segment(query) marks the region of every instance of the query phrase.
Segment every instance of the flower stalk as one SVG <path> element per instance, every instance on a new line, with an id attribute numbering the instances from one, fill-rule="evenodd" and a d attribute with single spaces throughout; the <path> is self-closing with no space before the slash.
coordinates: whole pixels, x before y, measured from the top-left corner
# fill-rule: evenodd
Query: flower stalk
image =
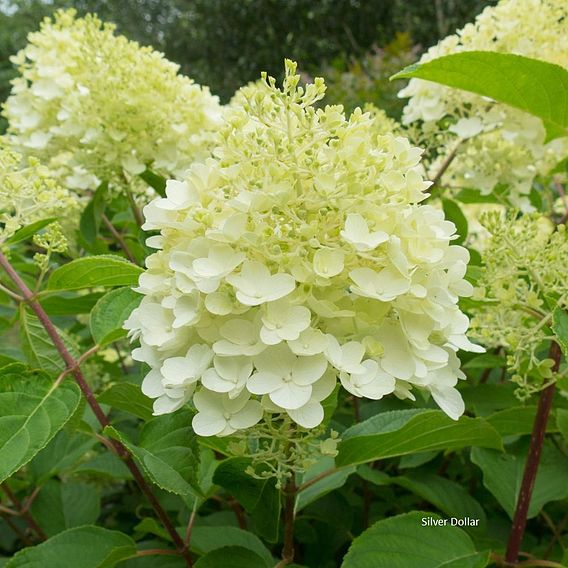
<path id="1" fill-rule="evenodd" d="M 525 530 L 528 511 L 539 465 L 548 421 L 556 387 L 555 382 L 543 390 L 540 395 L 537 411 L 533 427 L 529 449 L 522 482 L 518 497 L 512 526 L 509 537 L 506 554 L 506 562 L 516 566 Z M 549 356 L 554 360 L 553 372 L 558 372 L 560 366 L 561 352 L 559 345 L 555 341 L 551 345 Z"/>

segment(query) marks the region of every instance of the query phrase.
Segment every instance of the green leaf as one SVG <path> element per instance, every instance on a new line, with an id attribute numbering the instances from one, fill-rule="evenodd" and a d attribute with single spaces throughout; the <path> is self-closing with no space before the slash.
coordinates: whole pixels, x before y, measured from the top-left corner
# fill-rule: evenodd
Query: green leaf
<path id="1" fill-rule="evenodd" d="M 112 568 L 120 561 L 136 554 L 135 543 L 131 538 L 121 532 L 109 530 L 95 526 L 85 526 L 65 531 L 34 547 L 24 549 L 19 552 L 6 564 L 6 568 Z"/>
<path id="2" fill-rule="evenodd" d="M 113 454 L 106 452 L 95 455 L 93 458 L 82 463 L 75 469 L 75 472 L 88 474 L 96 476 L 101 476 L 119 480 L 130 479 L 133 477 L 122 460 Z"/>
<path id="3" fill-rule="evenodd" d="M 166 179 L 162 176 L 148 168 L 140 174 L 140 177 L 150 186 L 162 197 L 166 197 L 166 191 L 165 193 L 166 183 Z"/>
<path id="4" fill-rule="evenodd" d="M 108 182 L 103 182 L 98 187 L 94 193 L 92 198 L 84 209 L 80 219 L 80 231 L 82 236 L 87 244 L 92 245 L 96 240 L 98 235 L 101 219 L 105 209 L 108 190 Z"/>
<path id="5" fill-rule="evenodd" d="M 24 308 L 20 313 L 20 334 L 22 349 L 30 366 L 50 372 L 58 373 L 65 369 L 65 364 L 45 329 L 37 317 L 29 313 Z M 72 341 L 64 331 L 56 329 L 63 342 L 73 357 L 78 357 L 78 350 Z"/>
<path id="6" fill-rule="evenodd" d="M 464 531 L 450 524 L 450 520 L 446 519 L 446 526 L 425 526 L 423 520 L 433 519 L 443 520 L 432 513 L 412 512 L 377 522 L 354 540 L 340 568 L 482 568 L 488 565 L 489 552 L 477 552 L 471 539 Z"/>
<path id="7" fill-rule="evenodd" d="M 157 536 L 166 540 L 172 542 L 172 537 L 156 519 L 150 517 L 146 517 L 139 523 L 134 527 L 136 541 L 143 537 L 149 534 Z"/>
<path id="8" fill-rule="evenodd" d="M 229 566 L 232 568 L 266 568 L 271 565 L 266 563 L 259 555 L 248 549 L 236 546 L 230 546 L 217 549 L 200 558 L 195 565 L 195 568 L 226 568 Z"/>
<path id="9" fill-rule="evenodd" d="M 311 503 L 322 497 L 328 493 L 343 486 L 351 474 L 355 472 L 355 467 L 351 466 L 345 468 L 339 469 L 333 473 L 324 477 L 299 493 L 296 503 L 296 511 L 300 511 Z M 300 485 L 305 483 L 316 477 L 320 474 L 334 467 L 334 460 L 330 457 L 324 457 L 304 473 L 301 479 Z"/>
<path id="10" fill-rule="evenodd" d="M 557 409 L 557 418 L 558 428 L 560 432 L 564 438 L 564 439 L 568 444 L 568 410 L 564 409 Z"/>
<path id="11" fill-rule="evenodd" d="M 471 524 L 471 529 L 483 530 L 486 522 L 486 515 L 480 504 L 459 484 L 436 475 L 425 472 L 411 472 L 405 476 L 391 478 L 393 483 L 405 488 L 427 501 L 449 517 L 460 518 L 468 518 L 477 521 L 476 526 Z"/>
<path id="12" fill-rule="evenodd" d="M 447 55 L 422 64 L 416 64 L 406 68 L 392 77 L 392 79 L 420 78 L 475 93 L 512 106 L 542 119 L 547 133 L 546 141 L 568 135 L 568 71 L 559 65 L 517 55 L 484 51 L 472 51 Z"/>
<path id="13" fill-rule="evenodd" d="M 276 542 L 278 538 L 278 531 L 281 508 L 280 497 L 280 492 L 276 489 L 274 479 L 255 479 L 245 471 L 251 464 L 251 460 L 247 458 L 231 458 L 221 462 L 217 467 L 213 476 L 213 482 L 227 490 L 245 509 L 250 516 L 259 535 L 271 542 Z"/>
<path id="14" fill-rule="evenodd" d="M 190 426 L 191 422 L 191 413 L 186 410 L 181 410 L 173 414 L 168 414 L 154 418 L 145 424 L 141 431 L 139 445 L 134 445 L 112 426 L 106 426 L 104 433 L 122 442 L 132 453 L 154 483 L 164 490 L 183 496 L 200 496 L 201 492 L 197 482 L 197 471 L 199 462 L 196 438 Z"/>
<path id="15" fill-rule="evenodd" d="M 67 431 L 69 427 L 69 422 L 66 427 L 58 433 L 44 449 L 38 453 L 32 461 L 28 465 L 27 469 L 35 485 L 40 485 L 50 478 L 70 470 L 97 444 L 97 440 L 92 436 L 76 431 L 71 433 Z"/>
<path id="16" fill-rule="evenodd" d="M 236 546 L 245 548 L 257 554 L 265 562 L 266 566 L 274 566 L 275 563 L 270 552 L 256 535 L 250 532 L 235 527 L 227 526 L 195 526 L 192 531 L 190 546 L 191 550 L 198 554 L 203 555 L 222 548 L 230 546 Z"/>
<path id="17" fill-rule="evenodd" d="M 81 482 L 68 480 L 64 483 L 57 480 L 51 480 L 44 484 L 34 501 L 31 510 L 32 516 L 50 537 L 67 529 L 84 525 L 95 523 L 100 513 L 100 492 L 95 486 Z"/>
<path id="18" fill-rule="evenodd" d="M 536 406 L 532 405 L 530 406 L 518 406 L 497 412 L 487 417 L 487 421 L 503 436 L 531 434 L 537 410 Z M 556 424 L 554 410 L 550 415 L 547 425 L 546 432 L 558 432 Z"/>
<path id="19" fill-rule="evenodd" d="M 101 291 L 84 295 L 78 295 L 71 293 L 65 293 L 61 295 L 54 295 L 40 299 L 40 303 L 43 309 L 51 316 L 57 316 L 72 315 L 90 313 L 93 308 L 99 299 L 104 295 Z"/>
<path id="20" fill-rule="evenodd" d="M 458 204 L 451 199 L 443 198 L 442 201 L 442 205 L 446 220 L 453 222 L 456 227 L 456 232 L 459 237 L 452 242 L 452 244 L 459 245 L 463 243 L 467 237 L 468 233 L 468 223 L 466 218 Z"/>
<path id="21" fill-rule="evenodd" d="M 480 416 L 485 416 L 493 413 L 499 410 L 513 407 L 518 405 L 519 401 L 515 394 L 515 385 L 510 381 L 498 384 L 467 384 L 462 387 L 461 392 L 467 409 L 473 410 L 475 415 Z"/>
<path id="22" fill-rule="evenodd" d="M 527 444 L 525 443 L 505 453 L 479 448 L 473 448 L 471 455 L 472 462 L 479 466 L 483 473 L 483 482 L 486 488 L 492 493 L 508 515 L 512 519 L 524 471 Z M 546 444 L 544 446 L 529 508 L 528 518 L 535 517 L 546 503 L 568 497 L 568 459 L 552 445 Z"/>
<path id="23" fill-rule="evenodd" d="M 142 268 L 120 257 L 111 255 L 103 255 L 79 258 L 54 270 L 49 279 L 47 285 L 47 290 L 68 290 L 98 287 L 133 286 L 137 284 L 139 275 L 143 272 Z"/>
<path id="24" fill-rule="evenodd" d="M 142 392 L 139 385 L 131 383 L 117 383 L 112 385 L 97 397 L 99 402 L 120 410 L 131 413 L 145 421 L 152 420 L 152 400 L 145 396 Z"/>
<path id="25" fill-rule="evenodd" d="M 481 418 L 461 417 L 459 421 L 454 421 L 440 411 L 416 409 L 386 412 L 375 416 L 346 430 L 338 447 L 337 466 L 344 466 L 409 454 L 424 451 L 458 449 L 469 446 L 479 446 L 498 449 L 502 447 L 501 438 L 495 429 Z"/>
<path id="26" fill-rule="evenodd" d="M 30 237 L 34 235 L 41 230 L 41 229 L 54 222 L 57 221 L 57 218 L 45 218 L 47 219 L 42 219 L 24 227 L 15 232 L 11 237 L 6 240 L 6 244 L 15 244 L 25 240 Z"/>
<path id="27" fill-rule="evenodd" d="M 497 368 L 501 368 L 505 366 L 506 362 L 504 358 L 496 355 L 486 353 L 474 357 L 462 365 L 462 369 L 478 369 Z"/>
<path id="28" fill-rule="evenodd" d="M 72 416 L 79 404 L 81 395 L 77 386 L 70 381 L 53 388 L 50 380 L 37 378 L 34 383 L 23 381 L 8 385 L 4 382 L 4 376 L 0 376 L 0 447 L 0 483 L 5 480 L 27 463 L 43 448 L 44 448 Z"/>
<path id="29" fill-rule="evenodd" d="M 564 309 L 558 307 L 554 310 L 553 315 L 552 328 L 556 336 L 559 345 L 565 357 L 568 358 L 568 315 Z"/>
<path id="30" fill-rule="evenodd" d="M 129 317 L 131 313 L 140 303 L 143 297 L 129 288 L 125 287 L 113 290 L 104 295 L 96 304 L 91 314 L 90 323 L 90 327 L 91 333 L 96 343 L 103 346 L 125 336 L 127 331 L 122 328 L 124 321 Z"/>

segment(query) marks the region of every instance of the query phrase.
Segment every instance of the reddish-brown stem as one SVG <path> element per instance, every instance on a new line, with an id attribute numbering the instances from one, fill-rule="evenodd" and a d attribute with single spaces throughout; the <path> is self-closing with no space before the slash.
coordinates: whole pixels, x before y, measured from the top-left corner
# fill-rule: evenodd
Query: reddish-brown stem
<path id="1" fill-rule="evenodd" d="M 133 264 L 138 264 L 136 259 L 130 250 L 124 239 L 105 214 L 103 214 L 102 219 L 105 225 L 127 257 Z"/>
<path id="2" fill-rule="evenodd" d="M 286 566 L 294 561 L 294 533 L 295 511 L 295 505 L 297 493 L 297 489 L 295 481 L 295 474 L 292 472 L 291 476 L 286 485 L 284 492 L 285 497 L 284 514 L 284 540 L 282 552 L 282 560 L 277 566 Z"/>
<path id="3" fill-rule="evenodd" d="M 24 299 L 39 319 L 66 365 L 71 371 L 86 400 L 98 421 L 103 428 L 109 425 L 107 417 L 96 399 L 94 394 L 84 377 L 77 362 L 67 349 L 57 331 L 46 313 L 41 306 L 35 299 L 34 295 L 25 283 L 13 268 L 4 254 L 0 252 L 0 265 L 21 292 Z M 125 446 L 117 440 L 109 440 L 110 443 L 117 454 L 125 463 L 158 517 L 175 544 L 179 554 L 182 555 L 188 567 L 192 567 L 193 563 L 188 550 L 165 511 L 157 499 Z"/>
<path id="4" fill-rule="evenodd" d="M 527 522 L 527 516 L 536 477 L 545 436 L 547 423 L 553 400 L 556 386 L 554 382 L 543 390 L 540 395 L 537 411 L 534 423 L 522 482 L 517 501 L 516 508 L 509 537 L 505 559 L 510 564 L 516 565 Z M 557 372 L 560 366 L 561 354 L 560 346 L 555 342 L 551 343 L 549 355 L 554 361 L 553 372 Z"/>
<path id="5" fill-rule="evenodd" d="M 240 529 L 247 530 L 247 523 L 243 508 L 234 498 L 228 498 L 227 503 L 231 508 L 235 514 Z"/>
<path id="6" fill-rule="evenodd" d="M 6 524 L 16 535 L 27 547 L 33 544 L 26 534 L 16 525 L 6 513 L 0 511 L 0 516 Z"/>
<path id="7" fill-rule="evenodd" d="M 446 158 L 432 180 L 432 184 L 427 190 L 431 195 L 433 190 L 440 182 L 442 177 L 445 173 L 455 158 L 458 150 L 463 140 L 460 140 Z"/>
<path id="8" fill-rule="evenodd" d="M 37 534 L 40 539 L 45 540 L 47 539 L 47 536 L 43 530 L 36 522 L 33 518 L 29 511 L 24 507 L 19 499 L 9 487 L 7 483 L 3 483 L 1 486 L 3 490 L 10 500 L 19 514 L 26 522 L 33 531 Z"/>

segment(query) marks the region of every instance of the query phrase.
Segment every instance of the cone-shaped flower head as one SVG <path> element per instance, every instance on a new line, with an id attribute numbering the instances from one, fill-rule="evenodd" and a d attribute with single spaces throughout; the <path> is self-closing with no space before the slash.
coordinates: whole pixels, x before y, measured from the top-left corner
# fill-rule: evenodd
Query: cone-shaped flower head
<path id="1" fill-rule="evenodd" d="M 46 18 L 38 31 L 29 35 L 29 44 L 13 58 L 21 75 L 13 81 L 12 93 L 5 104 L 3 114 L 8 119 L 10 140 L 20 152 L 39 157 L 60 175 L 66 187 L 78 190 L 95 188 L 100 180 L 112 181 L 121 179 L 124 171 L 128 175 L 140 174 L 148 165 L 169 177 L 183 174 L 192 160 L 203 158 L 207 153 L 212 131 L 219 125 L 220 109 L 217 98 L 188 78 L 177 74 L 179 66 L 164 58 L 162 54 L 116 35 L 112 24 L 103 24 L 95 15 L 77 19 L 73 10 L 57 12 L 53 20 Z"/>
<path id="2" fill-rule="evenodd" d="M 461 377 L 456 349 L 481 350 L 466 339 L 467 318 L 458 310 L 458 297 L 471 294 L 471 286 L 463 279 L 469 255 L 465 249 L 451 244 L 456 229 L 435 207 L 420 205 L 429 184 L 419 174 L 420 151 L 400 136 L 377 134 L 373 115 L 356 110 L 348 120 L 339 106 L 316 109 L 313 105 L 325 95 L 322 79 L 300 89 L 294 63 L 287 61 L 283 90 L 277 88 L 272 78 L 245 88 L 229 111 L 212 158 L 193 166 L 184 182 L 169 182 L 165 198 L 158 198 L 145 207 L 146 228 L 161 231 L 147 242 L 159 251 L 150 256 L 138 290 L 146 296 L 125 324 L 131 336 L 141 341 L 133 356 L 151 366 L 142 390 L 156 399 L 155 413 L 174 411 L 193 396 L 198 411 L 193 428 L 201 435 L 227 434 L 258 422 L 264 413 L 285 413 L 301 427 L 314 428 L 324 419 L 322 402 L 339 383 L 354 396 L 378 399 L 389 394 L 412 398 L 413 386 L 430 391 L 443 410 L 456 420 L 464 410 L 456 384 Z"/>
<path id="3" fill-rule="evenodd" d="M 407 87 L 398 94 L 402 97 L 411 97 L 403 112 L 403 124 L 417 124 L 416 139 L 442 150 L 430 169 L 433 176 L 457 145 L 459 140 L 463 140 L 445 178 L 452 186 L 477 188 L 487 195 L 497 186 L 509 188 L 507 194 L 514 205 L 526 210 L 530 209 L 528 195 L 535 175 L 546 172 L 568 153 L 568 139 L 560 139 L 544 145 L 545 132 L 540 119 L 486 98 L 419 79 L 412 79 Z M 487 8 L 471 23 L 427 51 L 419 61 L 423 62 L 454 53 L 477 50 L 516 54 L 547 61 L 568 68 L 568 3 L 564 0 L 503 0 L 496 6 Z"/>

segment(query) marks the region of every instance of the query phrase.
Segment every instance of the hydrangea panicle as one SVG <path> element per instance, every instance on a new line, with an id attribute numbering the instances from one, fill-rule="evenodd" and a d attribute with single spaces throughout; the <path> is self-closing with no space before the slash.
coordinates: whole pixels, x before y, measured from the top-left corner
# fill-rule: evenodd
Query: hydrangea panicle
<path id="1" fill-rule="evenodd" d="M 393 133 L 378 134 L 373 115 L 357 110 L 347 120 L 340 106 L 314 107 L 326 90 L 322 79 L 300 88 L 295 64 L 287 60 L 283 90 L 278 89 L 272 77 L 244 88 L 229 108 L 213 154 L 207 161 L 192 166 L 184 182 L 168 182 L 165 198 L 158 198 L 145 207 L 146 229 L 161 231 L 148 242 L 159 250 L 150 256 L 138 290 L 146 296 L 125 324 L 132 339 L 141 339 L 133 358 L 148 363 L 151 369 L 143 383 L 143 392 L 156 399 L 154 413 L 172 412 L 192 398 L 198 411 L 192 426 L 199 435 L 225 435 L 251 426 L 267 415 L 282 416 L 309 430 L 321 424 L 324 416 L 322 402 L 339 383 L 352 395 L 376 400 L 390 394 L 413 399 L 412 388 L 428 390 L 447 414 L 456 420 L 465 410 L 455 383 L 466 377 L 459 371 L 458 349 L 483 350 L 465 338 L 468 321 L 457 305 L 459 297 L 471 294 L 472 288 L 464 279 L 468 250 L 452 244 L 456 229 L 436 208 L 421 203 L 430 184 L 420 176 L 420 150 Z"/>
<path id="2" fill-rule="evenodd" d="M 95 189 L 101 181 L 124 183 L 123 176 L 131 177 L 141 173 L 149 166 L 168 177 L 183 175 L 192 160 L 205 158 L 213 131 L 220 123 L 220 104 L 206 87 L 201 87 L 188 78 L 178 74 L 179 66 L 169 61 L 160 53 L 116 35 L 114 24 L 102 23 L 94 14 L 78 19 L 74 10 L 57 11 L 53 19 L 45 18 L 39 31 L 28 35 L 28 45 L 12 58 L 21 75 L 12 81 L 12 91 L 4 106 L 3 114 L 9 122 L 8 135 L 15 148 L 23 154 L 37 156 L 56 173 L 64 186 L 79 192 Z"/>
<path id="3" fill-rule="evenodd" d="M 432 176 L 455 150 L 456 156 L 444 174 L 449 186 L 457 188 L 475 188 L 488 195 L 497 187 L 506 188 L 509 200 L 517 208 L 527 211 L 532 209 L 528 197 L 535 176 L 545 174 L 565 156 L 568 149 L 568 139 L 564 138 L 545 144 L 545 130 L 540 120 L 521 111 L 483 97 L 420 79 L 412 79 L 407 86 L 399 92 L 399 97 L 410 97 L 403 113 L 403 124 L 407 125 L 412 139 L 426 146 L 436 148 L 437 156 L 429 167 Z M 450 54 L 477 50 L 516 54 L 547 61 L 568 68 L 568 3 L 564 0 L 502 0 L 495 6 L 487 7 L 474 21 L 429 49 L 419 61 L 424 62 Z"/>

